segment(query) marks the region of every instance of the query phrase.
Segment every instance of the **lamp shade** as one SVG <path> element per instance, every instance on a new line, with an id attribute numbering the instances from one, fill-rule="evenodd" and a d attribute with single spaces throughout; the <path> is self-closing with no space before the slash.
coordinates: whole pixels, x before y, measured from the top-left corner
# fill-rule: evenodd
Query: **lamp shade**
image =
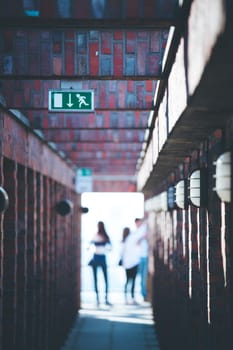
<path id="1" fill-rule="evenodd" d="M 188 191 L 189 189 L 189 193 L 188 195 L 190 204 L 195 206 L 198 207 L 205 207 L 207 204 L 207 195 L 208 191 L 207 178 L 207 169 L 205 168 L 200 168 L 202 169 L 197 169 L 193 171 L 189 177 L 189 186 Z"/>
<path id="2" fill-rule="evenodd" d="M 165 191 L 161 193 L 160 196 L 161 206 L 161 210 L 166 211 L 168 210 L 167 194 L 167 193 L 166 191 Z"/>
<path id="3" fill-rule="evenodd" d="M 178 182 L 175 187 L 175 202 L 178 208 L 183 209 L 187 209 L 188 204 L 187 199 L 187 181 L 184 179 Z"/>
<path id="4" fill-rule="evenodd" d="M 158 212 L 163 211 L 167 211 L 168 208 L 167 203 L 167 192 L 165 191 L 149 199 L 145 202 L 145 209 L 147 212 L 152 211 Z"/>
<path id="5" fill-rule="evenodd" d="M 9 200 L 8 195 L 4 188 L 0 186 L 0 213 L 4 212 L 7 209 L 9 205 Z"/>
<path id="6" fill-rule="evenodd" d="M 89 208 L 85 207 L 80 207 L 79 210 L 82 214 L 85 214 L 89 212 Z"/>
<path id="7" fill-rule="evenodd" d="M 215 163 L 216 167 L 215 178 L 216 182 L 216 186 L 214 189 L 221 200 L 225 202 L 230 202 L 231 200 L 231 152 L 225 152 L 219 157 Z"/>
<path id="8" fill-rule="evenodd" d="M 73 209 L 73 204 L 70 200 L 66 199 L 62 200 L 57 203 L 55 208 L 56 208 L 57 213 L 61 215 L 61 216 L 65 216 L 71 213 Z"/>
<path id="9" fill-rule="evenodd" d="M 197 171 L 193 171 L 189 179 L 189 197 L 191 204 L 196 205 L 194 206 L 200 207 L 201 203 L 201 177 L 200 170 L 195 170 Z"/>
<path id="10" fill-rule="evenodd" d="M 167 195 L 168 209 L 171 210 L 175 208 L 176 207 L 175 198 L 175 187 L 173 186 L 171 186 L 168 188 Z"/>

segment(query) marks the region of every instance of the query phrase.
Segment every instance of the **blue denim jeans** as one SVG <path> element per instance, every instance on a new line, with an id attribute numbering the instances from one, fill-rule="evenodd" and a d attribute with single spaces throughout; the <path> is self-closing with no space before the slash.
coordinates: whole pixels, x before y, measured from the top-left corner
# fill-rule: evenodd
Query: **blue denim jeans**
<path id="1" fill-rule="evenodd" d="M 139 268 L 139 272 L 141 281 L 141 293 L 144 299 L 145 298 L 147 297 L 147 287 L 148 269 L 148 257 L 141 257 Z"/>

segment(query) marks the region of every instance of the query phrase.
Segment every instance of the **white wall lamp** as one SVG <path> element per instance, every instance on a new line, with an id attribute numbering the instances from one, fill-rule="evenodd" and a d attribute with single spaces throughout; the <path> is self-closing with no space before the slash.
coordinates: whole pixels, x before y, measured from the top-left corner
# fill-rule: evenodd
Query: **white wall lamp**
<path id="1" fill-rule="evenodd" d="M 201 168 L 203 169 L 198 169 L 193 171 L 190 175 L 189 178 L 188 198 L 190 203 L 191 204 L 197 207 L 205 207 L 207 204 L 207 194 L 208 190 L 207 181 L 207 169 L 205 168 Z"/>
<path id="2" fill-rule="evenodd" d="M 160 194 L 161 208 L 163 211 L 167 211 L 168 209 L 167 195 L 167 191 L 165 191 Z"/>
<path id="3" fill-rule="evenodd" d="M 167 206 L 167 192 L 165 191 L 149 199 L 145 202 L 145 209 L 147 212 L 152 211 L 158 212 L 163 211 L 167 211 L 168 207 Z"/>
<path id="4" fill-rule="evenodd" d="M 220 199 L 224 202 L 231 202 L 231 152 L 227 152 L 223 153 L 217 160 L 214 164 L 216 165 L 216 171 L 214 176 L 216 181 L 214 190 L 215 190 Z"/>
<path id="5" fill-rule="evenodd" d="M 188 207 L 187 189 L 187 179 L 183 179 L 178 182 L 175 187 L 175 202 L 178 208 L 183 209 L 187 209 Z"/>
<path id="6" fill-rule="evenodd" d="M 168 189 L 167 194 L 167 200 L 168 206 L 168 210 L 172 210 L 176 208 L 175 197 L 175 186 L 171 185 Z"/>
<path id="7" fill-rule="evenodd" d="M 6 191 L 3 187 L 0 186 L 0 213 L 4 212 L 7 209 L 9 205 L 9 199 L 8 195 Z"/>

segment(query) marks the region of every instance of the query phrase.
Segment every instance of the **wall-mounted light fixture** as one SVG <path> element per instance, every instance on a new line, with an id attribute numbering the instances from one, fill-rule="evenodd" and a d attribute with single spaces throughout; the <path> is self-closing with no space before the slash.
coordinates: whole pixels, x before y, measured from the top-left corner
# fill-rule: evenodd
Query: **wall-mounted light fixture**
<path id="1" fill-rule="evenodd" d="M 216 181 L 215 187 L 214 189 L 219 197 L 223 202 L 231 202 L 231 152 L 227 152 L 223 153 L 217 160 L 214 164 L 216 165 L 216 171 L 214 176 Z"/>
<path id="2" fill-rule="evenodd" d="M 178 182 L 175 187 L 175 202 L 178 208 L 183 209 L 187 209 L 188 205 L 187 190 L 187 181 L 188 180 L 184 179 Z"/>
<path id="3" fill-rule="evenodd" d="M 7 209 L 9 205 L 9 200 L 8 195 L 4 188 L 0 186 L 0 213 L 4 212 Z"/>
<path id="4" fill-rule="evenodd" d="M 188 196 L 190 204 L 191 204 L 197 207 L 203 207 L 207 205 L 207 188 L 208 190 L 207 183 L 207 170 L 206 168 L 203 168 L 195 170 L 190 174 L 189 179 L 189 184 L 188 189 L 189 191 Z"/>
<path id="5" fill-rule="evenodd" d="M 89 208 L 87 207 L 80 207 L 79 210 L 81 213 L 81 214 L 85 214 L 89 212 Z"/>
<path id="6" fill-rule="evenodd" d="M 167 192 L 165 191 L 149 199 L 145 202 L 145 209 L 147 212 L 152 211 L 158 212 L 161 211 L 167 211 L 168 207 L 167 202 Z"/>
<path id="7" fill-rule="evenodd" d="M 166 211 L 168 210 L 167 194 L 167 191 L 165 191 L 160 194 L 161 210 Z"/>
<path id="8" fill-rule="evenodd" d="M 174 187 L 173 185 L 169 187 L 167 193 L 167 199 L 168 205 L 168 209 L 171 210 L 176 208 L 175 197 L 175 185 Z"/>
<path id="9" fill-rule="evenodd" d="M 71 213 L 73 209 L 73 203 L 69 200 L 67 199 L 59 201 L 56 205 L 55 208 L 58 214 L 62 215 L 60 216 L 65 216 Z"/>

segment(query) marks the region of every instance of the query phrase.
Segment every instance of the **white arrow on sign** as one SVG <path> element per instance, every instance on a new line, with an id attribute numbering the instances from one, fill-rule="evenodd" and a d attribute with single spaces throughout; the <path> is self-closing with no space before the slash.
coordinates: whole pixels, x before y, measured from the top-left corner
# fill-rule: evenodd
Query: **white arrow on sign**
<path id="1" fill-rule="evenodd" d="M 73 105 L 73 103 L 71 103 L 71 94 L 69 94 L 69 103 L 67 103 L 68 107 L 72 107 Z"/>

